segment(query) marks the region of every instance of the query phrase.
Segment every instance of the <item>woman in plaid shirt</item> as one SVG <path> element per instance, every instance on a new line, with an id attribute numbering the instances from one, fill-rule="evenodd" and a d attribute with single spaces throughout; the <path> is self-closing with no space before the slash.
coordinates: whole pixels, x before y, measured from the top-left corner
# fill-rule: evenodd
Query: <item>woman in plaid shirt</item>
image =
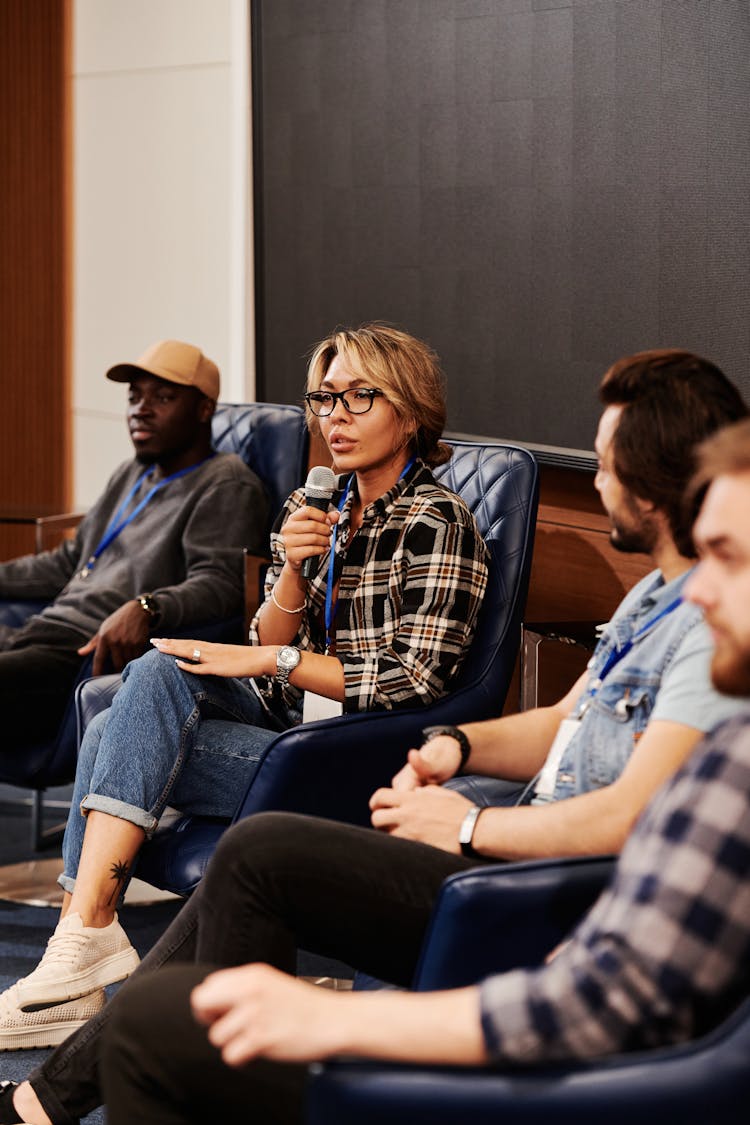
<path id="1" fill-rule="evenodd" d="M 74 795 L 64 843 L 64 915 L 38 968 L 5 994 L 6 1017 L 0 1040 L 26 1046 L 54 1045 L 103 1006 L 102 987 L 131 973 L 139 961 L 114 913 L 141 842 L 155 830 L 166 804 L 184 811 L 231 819 L 267 744 L 282 730 L 301 720 L 303 695 L 314 698 L 315 713 L 388 709 L 430 703 L 444 694 L 471 641 L 487 578 L 486 548 L 471 514 L 458 496 L 436 483 L 430 469 L 451 456 L 440 438 L 446 415 L 442 373 L 429 346 L 389 326 L 372 324 L 335 333 L 316 347 L 309 366 L 306 400 L 310 427 L 323 435 L 338 473 L 331 509 L 323 512 L 306 504 L 301 488 L 288 499 L 271 539 L 273 561 L 268 573 L 265 600 L 250 629 L 250 647 L 154 639 L 155 650 L 128 665 L 112 707 L 88 727 L 80 751 Z M 73 1001 L 31 1021 L 22 1009 Z M 302 574 L 305 559 L 314 559 L 312 581 Z"/>

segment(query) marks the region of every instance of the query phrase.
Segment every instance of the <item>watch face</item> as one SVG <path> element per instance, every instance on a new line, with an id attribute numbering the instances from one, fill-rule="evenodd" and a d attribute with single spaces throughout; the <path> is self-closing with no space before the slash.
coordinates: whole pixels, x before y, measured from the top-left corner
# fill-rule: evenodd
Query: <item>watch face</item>
<path id="1" fill-rule="evenodd" d="M 279 651 L 277 655 L 277 665 L 282 668 L 291 671 L 296 667 L 300 660 L 300 654 L 298 650 L 291 646 L 283 646 Z"/>

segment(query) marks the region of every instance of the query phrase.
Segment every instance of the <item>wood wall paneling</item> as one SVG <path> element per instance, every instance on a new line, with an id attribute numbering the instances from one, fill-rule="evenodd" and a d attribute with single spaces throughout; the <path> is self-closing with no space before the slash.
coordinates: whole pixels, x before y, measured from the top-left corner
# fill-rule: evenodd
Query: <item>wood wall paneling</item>
<path id="1" fill-rule="evenodd" d="M 533 623 L 576 622 L 602 623 L 608 620 L 626 592 L 652 568 L 646 556 L 620 553 L 613 548 L 609 539 L 609 524 L 593 485 L 593 473 L 542 465 L 540 469 L 540 499 L 529 592 L 524 620 L 533 627 Z M 540 705 L 550 704 L 561 697 L 585 668 L 590 653 L 580 646 L 545 640 L 541 642 L 538 652 L 538 701 Z M 511 688 L 506 705 L 506 713 L 517 709 L 518 685 L 517 681 Z M 559 633 L 568 633 L 563 624 Z"/>
<path id="2" fill-rule="evenodd" d="M 651 569 L 648 559 L 641 555 L 624 554 L 614 549 L 609 540 L 609 523 L 593 486 L 593 473 L 542 466 L 540 473 L 540 501 L 531 579 L 526 615 L 526 621 L 607 621 L 627 590 Z"/>
<path id="3" fill-rule="evenodd" d="M 69 66 L 70 0 L 4 0 L 0 6 L 0 156 L 2 181 L 0 212 L 0 366 L 4 407 L 0 415 L 0 509 L 27 507 L 67 510 L 69 499 L 69 271 L 70 209 Z M 33 549 L 33 531 L 0 525 L 0 559 Z"/>

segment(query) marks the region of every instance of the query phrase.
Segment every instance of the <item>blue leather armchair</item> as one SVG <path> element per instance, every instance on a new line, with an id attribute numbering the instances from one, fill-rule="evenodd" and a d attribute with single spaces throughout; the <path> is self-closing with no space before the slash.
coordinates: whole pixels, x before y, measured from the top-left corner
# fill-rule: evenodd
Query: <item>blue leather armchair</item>
<path id="1" fill-rule="evenodd" d="M 212 420 L 212 443 L 218 451 L 236 453 L 259 475 L 269 495 L 269 514 L 268 531 L 288 494 L 304 480 L 308 456 L 308 434 L 303 410 L 295 405 L 258 403 L 254 404 L 219 404 Z M 0 781 L 32 789 L 36 795 L 32 810 L 32 842 L 39 849 L 43 840 L 41 825 L 41 793 L 45 788 L 70 782 L 74 776 L 78 744 L 78 718 L 72 693 L 70 702 L 55 738 L 26 748 L 22 755 L 0 747 Z M 205 623 L 191 627 L 190 634 L 205 639 L 241 643 L 244 635 L 244 617 L 238 616 L 230 621 Z M 43 601 L 0 600 L 0 623 L 18 626 L 29 616 L 43 607 Z M 80 684 L 90 678 L 92 660 L 88 659 L 82 667 L 76 683 Z"/>
<path id="2" fill-rule="evenodd" d="M 338 1061 L 312 1069 L 306 1125 L 466 1125 L 494 1125 L 501 1121 L 510 1125 L 634 1125 L 660 1125 L 673 1119 L 683 1125 L 739 1125 L 747 1120 L 750 1091 L 750 1002 L 749 998 L 723 1025 L 691 1044 L 617 1056 L 606 1060 L 528 1068 L 455 1068 Z M 515 864 L 475 869 L 446 880 L 434 912 L 414 982 L 416 990 L 451 988 L 473 983 L 490 974 L 539 963 L 592 904 L 607 881 L 614 861 L 602 858 Z"/>
<path id="3" fill-rule="evenodd" d="M 420 730 L 426 725 L 478 720 L 500 714 L 516 662 L 531 563 L 538 494 L 538 466 L 529 451 L 503 443 L 452 441 L 453 458 L 435 474 L 467 502 L 487 543 L 491 557 L 490 577 L 481 612 L 476 635 L 453 692 L 430 707 L 391 712 L 360 713 L 302 725 L 278 736 L 267 748 L 235 819 L 266 809 L 285 809 L 360 824 L 369 824 L 368 799 L 377 786 L 386 784 L 404 761 L 407 748 L 420 742 Z M 189 816 L 157 836 L 141 850 L 137 876 L 157 886 L 186 896 L 197 885 L 226 824 Z M 88 700 L 81 701 L 88 720 Z"/>

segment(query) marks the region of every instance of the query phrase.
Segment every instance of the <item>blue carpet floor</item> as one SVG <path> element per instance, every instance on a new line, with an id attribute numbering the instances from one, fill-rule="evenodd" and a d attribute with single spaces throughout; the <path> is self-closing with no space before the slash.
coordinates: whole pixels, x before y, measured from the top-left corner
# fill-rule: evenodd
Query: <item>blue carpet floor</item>
<path id="1" fill-rule="evenodd" d="M 48 907 L 32 907 L 0 900 L 0 992 L 31 971 L 41 956 L 57 919 L 58 910 Z M 145 906 L 125 906 L 121 912 L 121 920 L 131 940 L 142 957 L 150 948 L 172 919 L 181 903 L 172 901 Z M 47 1051 L 23 1051 L 0 1052 L 0 1080 L 20 1081 L 45 1058 Z M 103 1111 L 98 1110 L 83 1119 L 87 1125 L 103 1125 L 106 1119 Z"/>

